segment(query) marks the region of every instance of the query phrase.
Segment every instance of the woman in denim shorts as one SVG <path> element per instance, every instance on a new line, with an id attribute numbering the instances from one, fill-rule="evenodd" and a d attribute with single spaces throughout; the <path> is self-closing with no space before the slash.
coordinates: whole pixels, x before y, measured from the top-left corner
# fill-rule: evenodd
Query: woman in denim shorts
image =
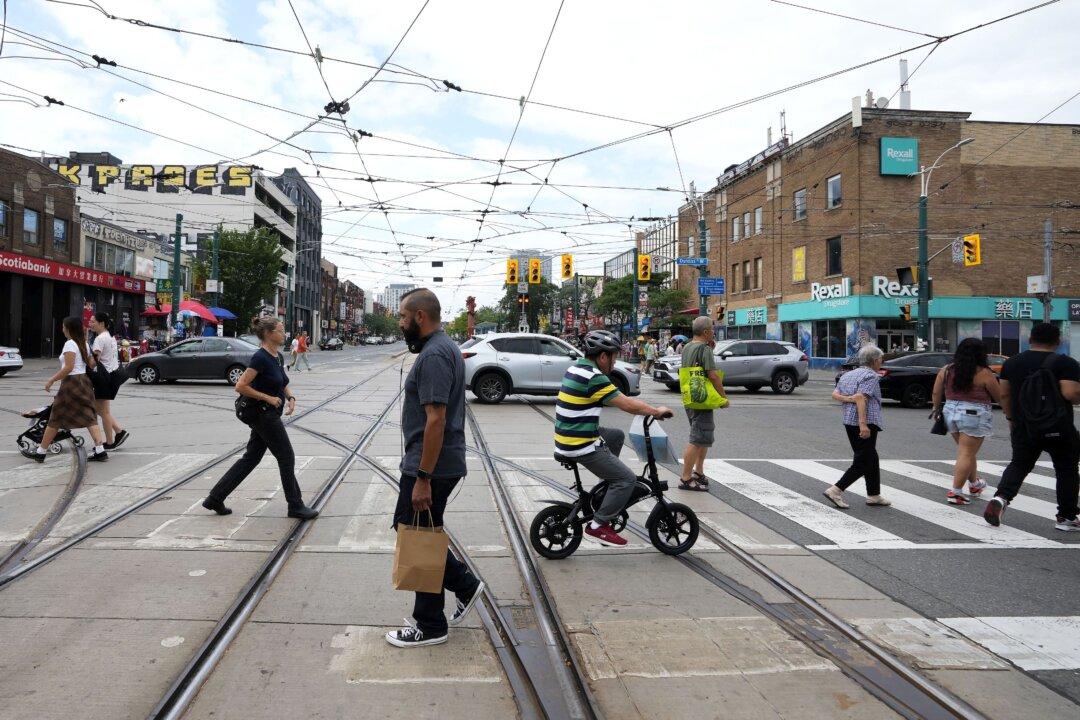
<path id="1" fill-rule="evenodd" d="M 996 376 L 988 366 L 987 347 L 980 339 L 967 338 L 958 345 L 952 363 L 944 367 L 937 375 L 933 392 L 934 416 L 942 415 L 947 429 L 957 443 L 957 454 L 952 485 L 946 496 L 948 504 L 966 505 L 986 487 L 986 483 L 977 476 L 977 454 L 984 440 L 992 434 L 992 403 L 1000 401 L 1000 387 Z M 968 486 L 967 495 L 963 491 L 966 482 Z"/>

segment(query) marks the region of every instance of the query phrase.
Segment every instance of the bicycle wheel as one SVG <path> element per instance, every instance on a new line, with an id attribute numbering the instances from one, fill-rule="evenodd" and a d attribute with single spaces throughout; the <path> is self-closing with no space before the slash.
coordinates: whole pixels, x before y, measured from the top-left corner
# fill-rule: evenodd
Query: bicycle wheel
<path id="1" fill-rule="evenodd" d="M 666 511 L 658 514 L 654 523 L 648 527 L 651 542 L 662 553 L 674 556 L 681 554 L 694 546 L 699 533 L 699 521 L 693 510 L 687 506 L 679 503 L 669 503 Z"/>
<path id="2" fill-rule="evenodd" d="M 583 532 L 581 524 L 572 521 L 569 516 L 571 509 L 565 506 L 552 505 L 545 508 L 536 515 L 530 527 L 530 542 L 538 554 L 549 559 L 563 559 L 572 554 L 581 543 Z"/>

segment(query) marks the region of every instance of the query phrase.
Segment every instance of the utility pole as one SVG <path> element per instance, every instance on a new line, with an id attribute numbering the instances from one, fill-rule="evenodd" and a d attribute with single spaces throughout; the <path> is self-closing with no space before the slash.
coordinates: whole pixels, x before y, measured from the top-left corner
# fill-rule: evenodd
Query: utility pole
<path id="1" fill-rule="evenodd" d="M 579 311 L 580 313 L 579 296 L 579 274 L 575 271 L 574 275 L 573 298 L 573 321 L 575 325 L 580 326 L 580 318 Z M 575 327 L 575 335 L 577 334 Z"/>
<path id="2" fill-rule="evenodd" d="M 221 296 L 219 274 L 219 251 L 221 226 L 219 225 L 214 231 L 212 245 L 212 253 L 211 276 L 215 284 L 214 301 L 215 307 L 221 307 Z M 217 326 L 217 335 L 223 338 L 223 320 L 219 318 Z"/>
<path id="3" fill-rule="evenodd" d="M 1042 300 L 1043 304 L 1043 321 L 1047 323 L 1051 322 L 1052 299 L 1053 295 L 1052 274 L 1052 220 L 1047 218 L 1044 222 L 1044 240 L 1043 244 L 1044 254 L 1044 273 L 1046 280 L 1046 291 L 1043 296 Z"/>
<path id="4" fill-rule="evenodd" d="M 180 305 L 182 300 L 181 271 L 181 237 L 183 215 L 177 212 L 175 220 L 175 232 L 173 254 L 173 270 L 172 274 L 173 296 L 169 322 L 169 336 L 175 337 L 175 329 L 180 317 Z"/>
<path id="5" fill-rule="evenodd" d="M 699 271 L 699 277 L 708 277 L 709 273 L 707 261 L 707 226 L 704 211 L 704 196 L 699 196 L 696 192 L 693 181 L 690 188 L 691 197 L 691 201 L 697 205 L 699 217 L 698 223 L 699 239 L 699 257 L 706 259 L 706 263 L 698 267 Z M 699 294 L 699 317 L 708 315 L 707 296 Z"/>
<path id="6" fill-rule="evenodd" d="M 633 361 L 636 355 L 636 337 L 639 329 L 638 320 L 638 303 L 639 289 L 638 272 L 639 252 L 635 239 L 635 246 L 633 252 L 633 263 L 632 268 L 633 284 L 633 288 L 631 304 L 631 315 L 632 319 L 630 340 L 632 349 L 630 361 Z"/>
<path id="7" fill-rule="evenodd" d="M 297 334 L 293 325 L 293 317 L 294 313 L 293 306 L 293 300 L 294 296 L 293 289 L 293 271 L 294 265 L 288 265 L 287 268 L 287 289 L 286 312 L 286 319 L 285 326 L 290 332 L 293 337 Z M 296 261 L 294 256 L 294 264 Z"/>

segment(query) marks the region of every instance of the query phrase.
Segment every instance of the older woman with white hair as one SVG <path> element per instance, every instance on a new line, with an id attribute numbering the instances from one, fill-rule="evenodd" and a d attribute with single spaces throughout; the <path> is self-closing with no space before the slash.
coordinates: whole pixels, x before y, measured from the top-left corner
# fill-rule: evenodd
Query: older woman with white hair
<path id="1" fill-rule="evenodd" d="M 866 478 L 866 505 L 887 506 L 892 504 L 880 495 L 880 465 L 876 445 L 877 434 L 883 429 L 883 421 L 879 370 L 883 360 L 883 351 L 875 345 L 868 344 L 859 349 L 857 356 L 858 367 L 843 374 L 840 378 L 832 397 L 843 404 L 843 423 L 854 455 L 852 464 L 837 482 L 824 491 L 824 495 L 839 508 L 846 510 L 849 506 L 842 497 L 843 491 L 861 477 Z"/>

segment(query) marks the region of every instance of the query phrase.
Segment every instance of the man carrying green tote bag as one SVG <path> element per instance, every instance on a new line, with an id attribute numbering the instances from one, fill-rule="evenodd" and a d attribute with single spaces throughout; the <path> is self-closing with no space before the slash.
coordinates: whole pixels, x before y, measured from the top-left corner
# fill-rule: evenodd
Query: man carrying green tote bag
<path id="1" fill-rule="evenodd" d="M 714 440 L 715 424 L 713 414 L 714 409 L 726 407 L 728 403 L 722 381 L 722 373 L 716 367 L 712 350 L 713 331 L 711 319 L 701 315 L 692 322 L 693 340 L 683 348 L 680 372 L 680 387 L 684 406 L 690 425 L 690 434 L 684 457 L 680 490 L 707 491 L 708 481 L 703 472 L 703 466 L 706 455 Z"/>

